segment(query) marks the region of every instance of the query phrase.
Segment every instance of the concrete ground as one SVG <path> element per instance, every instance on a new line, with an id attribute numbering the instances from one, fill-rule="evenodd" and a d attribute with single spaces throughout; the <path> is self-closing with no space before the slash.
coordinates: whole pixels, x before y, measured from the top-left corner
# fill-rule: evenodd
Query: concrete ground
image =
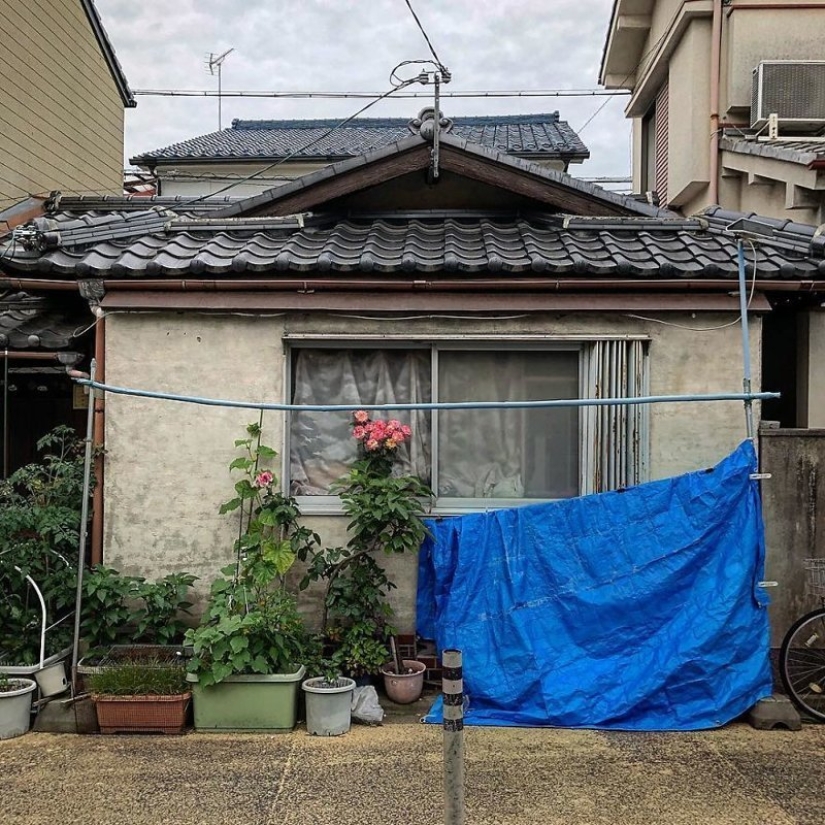
<path id="1" fill-rule="evenodd" d="M 308 736 L 301 728 L 288 735 L 190 734 L 181 737 L 113 736 L 34 733 L 0 743 L 0 822 L 18 825 L 213 825 L 278 823 L 282 825 L 435 825 L 443 822 L 442 729 L 397 714 L 381 727 L 355 727 L 345 736 L 326 739 Z M 594 824 L 698 825 L 731 823 L 821 825 L 825 820 L 825 726 L 806 725 L 801 732 L 757 731 L 740 722 L 719 730 L 700 733 L 643 734 L 547 729 L 466 728 L 465 732 L 467 825 Z"/>

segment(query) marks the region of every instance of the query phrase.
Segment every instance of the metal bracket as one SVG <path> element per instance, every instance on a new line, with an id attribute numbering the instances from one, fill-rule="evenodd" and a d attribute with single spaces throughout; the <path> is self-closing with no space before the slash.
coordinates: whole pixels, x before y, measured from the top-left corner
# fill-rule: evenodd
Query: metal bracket
<path id="1" fill-rule="evenodd" d="M 749 475 L 749 480 L 767 480 L 772 478 L 772 473 L 753 473 Z"/>

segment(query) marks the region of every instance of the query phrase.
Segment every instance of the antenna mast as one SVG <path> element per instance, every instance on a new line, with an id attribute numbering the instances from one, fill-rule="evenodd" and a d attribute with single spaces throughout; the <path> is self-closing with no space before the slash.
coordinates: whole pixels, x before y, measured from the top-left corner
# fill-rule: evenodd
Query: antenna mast
<path id="1" fill-rule="evenodd" d="M 217 68 L 218 88 L 218 130 L 222 130 L 222 65 L 227 56 L 234 51 L 234 47 L 229 49 L 218 55 L 210 53 L 206 61 L 206 65 L 211 75 L 215 75 Z"/>

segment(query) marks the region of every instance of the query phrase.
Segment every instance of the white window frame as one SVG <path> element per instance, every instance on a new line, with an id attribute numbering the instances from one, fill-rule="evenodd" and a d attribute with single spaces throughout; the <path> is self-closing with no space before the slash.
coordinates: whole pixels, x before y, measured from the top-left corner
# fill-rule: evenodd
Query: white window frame
<path id="1" fill-rule="evenodd" d="M 283 339 L 285 352 L 284 365 L 284 385 L 287 402 L 292 398 L 293 351 L 300 348 L 333 349 L 370 349 L 380 344 L 381 348 L 430 350 L 431 356 L 431 391 L 433 399 L 438 399 L 438 351 L 470 350 L 475 352 L 506 349 L 510 351 L 578 351 L 578 397 L 583 399 L 585 391 L 585 361 L 588 345 L 604 341 L 649 341 L 649 337 L 642 335 L 496 335 L 457 337 L 453 335 L 438 335 L 414 338 L 391 335 L 314 335 L 286 334 Z M 520 498 L 456 498 L 435 496 L 428 508 L 428 513 L 439 516 L 460 515 L 546 502 L 554 499 Z M 303 515 L 341 515 L 343 511 L 339 496 L 295 496 Z M 586 482 L 585 419 L 588 408 L 581 406 L 579 418 L 579 496 L 590 491 Z M 290 487 L 291 432 L 291 413 L 286 413 L 281 475 L 284 491 Z M 431 485 L 437 490 L 438 458 L 438 417 L 434 411 L 431 427 Z M 641 480 L 647 480 L 648 422 L 645 414 L 641 449 L 644 456 L 640 469 Z"/>

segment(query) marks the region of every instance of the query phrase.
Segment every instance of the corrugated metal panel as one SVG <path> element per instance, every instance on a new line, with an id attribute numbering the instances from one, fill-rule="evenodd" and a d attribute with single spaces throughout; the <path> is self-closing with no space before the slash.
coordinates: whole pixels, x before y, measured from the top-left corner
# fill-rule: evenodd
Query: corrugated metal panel
<path id="1" fill-rule="evenodd" d="M 607 491 L 637 484 L 647 479 L 649 419 L 648 405 L 616 405 L 608 407 L 588 408 L 582 410 L 582 492 L 586 494 Z M 583 385 L 586 398 L 629 397 L 645 395 L 648 390 L 648 361 L 646 341 L 608 341 L 594 342 L 584 356 Z"/>
<path id="2" fill-rule="evenodd" d="M 668 121 L 669 85 L 667 80 L 660 89 L 656 97 L 655 108 L 655 188 L 658 194 L 662 206 L 666 205 L 668 200 L 667 188 L 668 184 Z"/>

